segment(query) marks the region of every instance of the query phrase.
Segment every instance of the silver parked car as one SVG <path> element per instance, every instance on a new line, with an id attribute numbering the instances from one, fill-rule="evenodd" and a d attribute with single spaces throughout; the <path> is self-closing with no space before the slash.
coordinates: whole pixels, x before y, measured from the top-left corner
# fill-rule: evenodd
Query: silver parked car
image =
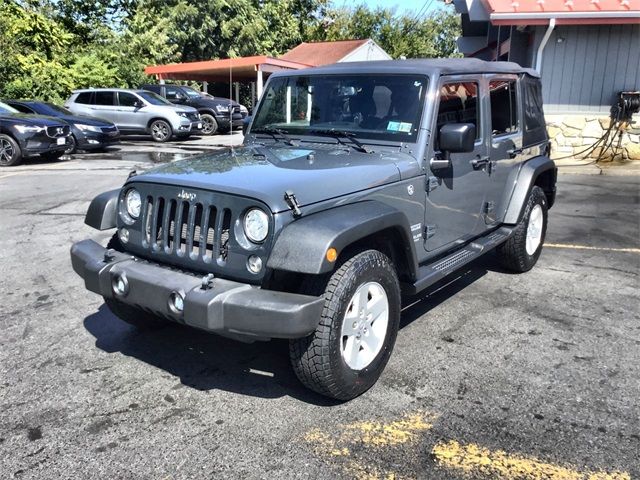
<path id="1" fill-rule="evenodd" d="M 174 105 L 158 95 L 152 92 L 141 90 L 119 89 L 87 89 L 74 91 L 70 97 L 65 103 L 65 108 L 78 115 L 90 115 L 108 120 L 116 125 L 122 134 L 150 134 L 155 142 L 166 142 L 174 136 L 185 138 L 201 129 L 202 123 L 198 111 L 191 107 Z"/>

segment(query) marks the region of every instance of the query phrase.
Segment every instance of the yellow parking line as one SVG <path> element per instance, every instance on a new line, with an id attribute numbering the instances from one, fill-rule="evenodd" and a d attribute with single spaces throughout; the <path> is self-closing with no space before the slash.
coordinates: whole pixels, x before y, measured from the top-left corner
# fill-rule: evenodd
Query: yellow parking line
<path id="1" fill-rule="evenodd" d="M 455 441 L 437 443 L 432 451 L 437 462 L 444 467 L 457 470 L 470 475 L 480 475 L 490 479 L 548 480 L 631 480 L 630 475 L 626 472 L 615 471 L 611 472 L 599 471 L 580 471 L 572 467 L 562 466 L 544 462 L 536 458 L 507 453 L 500 450 L 493 451 L 474 444 L 463 445 Z"/>
<path id="2" fill-rule="evenodd" d="M 0 179 L 7 178 L 12 176 L 16 176 L 24 173 L 26 172 L 12 172 L 14 173 L 9 173 L 1 175 L 0 174 Z"/>
<path id="3" fill-rule="evenodd" d="M 568 249 L 587 250 L 600 251 L 615 252 L 636 253 L 640 253 L 640 248 L 621 248 L 599 247 L 589 246 L 583 245 L 565 244 L 561 244 L 545 243 L 544 246 L 548 248 L 563 248 Z"/>

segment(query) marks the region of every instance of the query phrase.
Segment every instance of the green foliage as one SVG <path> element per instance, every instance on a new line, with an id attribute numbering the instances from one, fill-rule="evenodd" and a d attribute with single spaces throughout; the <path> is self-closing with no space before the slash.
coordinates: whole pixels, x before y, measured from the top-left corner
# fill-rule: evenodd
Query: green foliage
<path id="1" fill-rule="evenodd" d="M 455 40 L 459 33 L 459 17 L 449 10 L 442 10 L 419 20 L 409 15 L 396 15 L 394 11 L 386 9 L 369 10 L 366 6 L 333 9 L 328 0 L 167 0 L 0 0 L 0 97 L 37 98 L 61 102 L 76 88 L 117 86 L 135 87 L 149 80 L 144 73 L 145 65 L 265 54 L 277 57 L 303 41 L 355 38 L 373 38 L 394 57 L 420 57 L 449 56 L 455 53 Z M 242 92 L 248 96 L 248 86 Z"/>

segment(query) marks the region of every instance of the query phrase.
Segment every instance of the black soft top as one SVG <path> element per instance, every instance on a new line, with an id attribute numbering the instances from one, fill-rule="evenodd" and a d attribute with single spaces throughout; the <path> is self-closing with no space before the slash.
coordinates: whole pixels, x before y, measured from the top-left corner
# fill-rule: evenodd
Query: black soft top
<path id="1" fill-rule="evenodd" d="M 445 59 L 415 59 L 357 62 L 346 62 L 295 71 L 296 74 L 320 74 L 324 75 L 339 74 L 377 73 L 382 74 L 423 74 L 439 76 L 444 75 L 482 73 L 526 74 L 533 77 L 539 78 L 539 74 L 535 70 L 521 67 L 518 63 L 497 61 L 489 62 L 474 58 L 447 58 Z M 290 71 L 273 74 L 274 77 L 294 73 Z"/>

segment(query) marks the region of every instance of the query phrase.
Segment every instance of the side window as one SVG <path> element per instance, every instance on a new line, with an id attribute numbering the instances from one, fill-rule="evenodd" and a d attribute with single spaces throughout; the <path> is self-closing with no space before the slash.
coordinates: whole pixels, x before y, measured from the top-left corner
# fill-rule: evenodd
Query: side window
<path id="1" fill-rule="evenodd" d="M 124 92 L 118 92 L 118 102 L 120 106 L 135 107 L 136 102 L 139 100 L 136 96 L 130 93 Z"/>
<path id="2" fill-rule="evenodd" d="M 79 93 L 75 101 L 75 103 L 80 104 L 90 104 L 92 103 L 91 98 L 92 92 L 82 92 L 80 93 Z"/>
<path id="3" fill-rule="evenodd" d="M 478 83 L 472 82 L 456 82 L 444 84 L 440 90 L 440 101 L 437 119 L 437 132 L 444 125 L 450 123 L 473 123 L 476 127 L 476 138 L 480 138 L 478 96 Z"/>
<path id="4" fill-rule="evenodd" d="M 179 97 L 178 93 L 178 89 L 175 87 L 166 86 L 166 98 L 171 101 L 171 100 L 175 100 Z"/>
<path id="5" fill-rule="evenodd" d="M 95 91 L 95 99 L 94 104 L 97 105 L 110 106 L 114 105 L 114 98 L 113 91 Z"/>
<path id="6" fill-rule="evenodd" d="M 155 93 L 160 94 L 160 86 L 158 85 L 147 85 L 142 88 L 145 90 L 150 91 Z"/>
<path id="7" fill-rule="evenodd" d="M 505 134 L 513 133 L 518 130 L 517 103 L 517 89 L 516 81 L 498 80 L 492 80 L 489 84 L 491 110 L 492 134 L 495 136 Z"/>

